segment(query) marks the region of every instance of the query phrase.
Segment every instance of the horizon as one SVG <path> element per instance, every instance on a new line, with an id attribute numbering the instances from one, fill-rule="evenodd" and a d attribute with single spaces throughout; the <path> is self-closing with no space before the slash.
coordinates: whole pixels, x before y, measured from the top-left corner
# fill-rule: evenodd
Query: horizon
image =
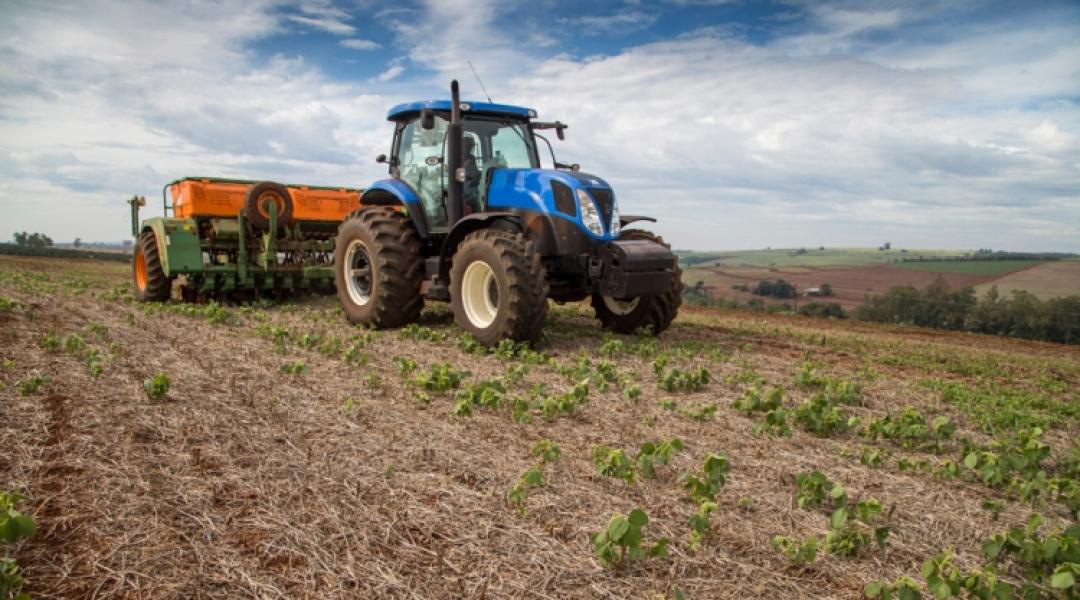
<path id="1" fill-rule="evenodd" d="M 385 111 L 402 101 L 446 97 L 449 80 L 457 78 L 468 98 L 484 98 L 469 61 L 496 102 L 533 107 L 542 118 L 569 122 L 566 142 L 554 142 L 557 155 L 612 183 L 624 213 L 656 216 L 656 230 L 678 249 L 727 252 L 757 248 L 875 247 L 886 241 L 907 248 L 965 247 L 1034 252 L 1079 252 L 1080 242 L 1080 6 L 1064 1 L 1021 7 L 1002 2 L 858 4 L 671 0 L 654 4 L 608 1 L 582 8 L 559 0 L 529 5 L 492 1 L 393 3 L 310 0 L 296 4 L 263 0 L 164 6 L 144 1 L 90 0 L 69 6 L 14 4 L 0 8 L 8 23 L 0 41 L 0 240 L 24 230 L 88 243 L 128 237 L 127 198 L 133 194 L 156 198 L 164 184 L 189 174 L 360 187 L 387 175 L 373 158 L 388 149 L 392 129 Z M 143 216 L 161 214 L 152 199 Z"/>

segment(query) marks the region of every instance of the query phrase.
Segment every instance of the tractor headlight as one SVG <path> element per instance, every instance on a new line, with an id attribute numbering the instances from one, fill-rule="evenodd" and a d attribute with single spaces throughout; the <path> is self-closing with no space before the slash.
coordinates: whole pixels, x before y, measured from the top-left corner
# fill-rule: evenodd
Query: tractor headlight
<path id="1" fill-rule="evenodd" d="M 583 189 L 579 188 L 576 191 L 581 219 L 590 232 L 597 236 L 602 236 L 604 232 L 602 221 L 596 205 L 590 196 L 583 190 Z"/>
<path id="2" fill-rule="evenodd" d="M 621 227 L 620 216 L 617 199 L 614 199 L 612 205 L 609 227 L 609 232 L 612 236 L 617 237 L 620 235 Z"/>

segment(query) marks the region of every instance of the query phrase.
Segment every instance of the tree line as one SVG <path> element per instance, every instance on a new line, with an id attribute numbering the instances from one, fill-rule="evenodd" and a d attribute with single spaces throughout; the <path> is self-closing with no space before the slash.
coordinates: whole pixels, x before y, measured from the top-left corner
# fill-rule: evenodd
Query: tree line
<path id="1" fill-rule="evenodd" d="M 1069 344 L 1080 344 L 1080 294 L 1042 300 L 1027 291 L 1017 290 L 1008 295 L 1001 295 L 995 286 L 979 299 L 971 286 L 952 290 L 941 276 L 934 282 L 922 289 L 909 285 L 891 287 L 884 294 L 868 296 L 862 305 L 849 312 L 834 302 L 813 301 L 800 305 L 797 312 L 803 315 L 854 319 L 877 322 L 919 326 Z M 766 312 L 794 312 L 789 304 L 766 304 L 756 298 L 745 304 L 726 298 L 714 298 L 701 282 L 683 288 L 684 299 L 688 304 L 713 307 L 750 309 Z"/>
<path id="2" fill-rule="evenodd" d="M 870 297 L 853 311 L 853 317 L 862 320 L 901 324 L 908 324 L 941 329 L 965 331 L 1069 344 L 1080 344 L 1080 294 L 1043 300 L 1026 291 L 1017 290 L 1004 297 L 994 286 L 980 300 L 971 286 L 952 290 L 940 276 L 935 282 L 920 290 L 912 286 L 894 286 L 883 294 Z"/>

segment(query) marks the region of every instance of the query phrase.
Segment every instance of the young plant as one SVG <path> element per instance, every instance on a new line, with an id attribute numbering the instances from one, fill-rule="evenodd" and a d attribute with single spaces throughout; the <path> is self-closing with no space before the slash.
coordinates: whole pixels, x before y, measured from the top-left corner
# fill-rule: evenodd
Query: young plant
<path id="1" fill-rule="evenodd" d="M 505 393 L 505 389 L 499 380 L 487 380 L 476 383 L 456 392 L 456 400 L 453 410 L 454 416 L 462 417 L 471 415 L 473 408 L 484 408 L 497 409 L 501 404 Z"/>
<path id="2" fill-rule="evenodd" d="M 697 421 L 710 421 L 714 419 L 718 408 L 715 403 L 710 403 L 691 408 L 682 407 L 677 409 L 678 414 L 687 418 Z"/>
<path id="3" fill-rule="evenodd" d="M 282 365 L 280 369 L 282 373 L 296 376 L 307 372 L 308 368 L 304 361 L 294 361 Z"/>
<path id="4" fill-rule="evenodd" d="M 733 407 L 745 413 L 774 411 L 782 408 L 783 390 L 782 386 L 771 389 L 763 395 L 759 388 L 756 386 L 749 389 L 743 398 L 736 399 L 733 403 Z"/>
<path id="5" fill-rule="evenodd" d="M 428 327 L 414 323 L 410 323 L 400 330 L 399 334 L 401 338 L 436 342 L 446 340 L 446 333 L 438 332 Z"/>
<path id="6" fill-rule="evenodd" d="M 419 388 L 433 393 L 444 394 L 459 387 L 462 380 L 472 374 L 466 371 L 456 371 L 450 363 L 441 363 L 431 367 L 427 373 L 420 373 L 415 376 L 412 383 Z"/>
<path id="7" fill-rule="evenodd" d="M 51 379 L 35 371 L 18 380 L 15 384 L 15 388 L 21 396 L 28 396 L 34 394 L 44 385 L 49 383 Z"/>
<path id="8" fill-rule="evenodd" d="M 594 553 L 603 566 L 614 569 L 620 566 L 626 560 L 641 560 L 648 556 L 667 557 L 668 540 L 662 537 L 651 546 L 643 546 L 643 528 L 648 524 L 648 516 L 640 509 L 635 509 L 625 516 L 617 514 L 612 516 L 606 529 L 592 536 Z"/>
<path id="9" fill-rule="evenodd" d="M 705 501 L 700 504 L 698 512 L 690 517 L 689 522 L 691 529 L 689 540 L 689 546 L 692 551 L 696 551 L 700 548 L 710 529 L 710 514 L 717 509 L 717 503 L 709 501 Z"/>
<path id="10" fill-rule="evenodd" d="M 773 548 L 779 551 L 795 564 L 799 566 L 812 562 L 816 559 L 821 542 L 817 536 L 813 536 L 801 541 L 789 537 L 777 535 L 773 537 L 771 541 Z"/>
<path id="11" fill-rule="evenodd" d="M 717 493 L 726 483 L 726 476 L 729 470 L 729 462 L 726 455 L 714 453 L 707 456 L 700 473 L 688 475 L 683 487 L 688 491 L 692 500 L 699 504 L 706 501 L 715 502 Z"/>
<path id="12" fill-rule="evenodd" d="M 922 596 L 918 584 L 913 580 L 905 576 L 901 576 L 891 584 L 886 581 L 876 581 L 869 584 L 864 588 L 864 594 L 866 598 L 876 598 L 882 600 L 921 600 Z"/>
<path id="13" fill-rule="evenodd" d="M 36 524 L 33 519 L 17 510 L 16 505 L 27 499 L 20 494 L 7 492 L 0 492 L 0 540 L 8 544 L 13 544 L 33 536 L 36 532 Z"/>
<path id="14" fill-rule="evenodd" d="M 770 435 L 778 437 L 785 437 L 791 435 L 792 430 L 788 422 L 788 411 L 782 408 L 776 408 L 765 413 L 764 417 L 755 424 L 753 431 L 754 435 Z"/>
<path id="15" fill-rule="evenodd" d="M 648 479 L 656 478 L 655 467 L 659 465 L 668 465 L 673 455 L 683 449 L 683 443 L 678 437 L 657 443 L 646 442 L 640 448 L 635 461 L 637 470 L 641 475 Z"/>
<path id="16" fill-rule="evenodd" d="M 667 371 L 660 376 L 657 383 L 660 389 L 670 392 L 696 392 L 705 388 L 711 379 L 709 372 L 705 367 L 700 367 L 695 371 L 689 372 L 676 368 Z"/>
<path id="17" fill-rule="evenodd" d="M 827 437 L 833 433 L 847 431 L 849 415 L 838 407 L 824 395 L 819 393 L 815 395 L 794 410 L 794 420 L 806 430 L 820 437 Z"/>
<path id="18" fill-rule="evenodd" d="M 543 463 L 548 463 L 555 462 L 561 454 L 561 449 L 557 444 L 548 439 L 543 439 L 536 443 L 531 450 L 532 455 L 540 457 Z"/>
<path id="19" fill-rule="evenodd" d="M 145 380 L 143 386 L 147 397 L 152 400 L 159 400 L 163 399 L 169 390 L 171 382 L 169 376 L 165 373 L 159 373 L 153 377 Z"/>
<path id="20" fill-rule="evenodd" d="M 613 449 L 605 445 L 595 446 L 592 452 L 592 461 L 599 475 L 621 479 L 629 485 L 635 482 L 635 472 L 632 464 L 623 451 L 618 449 Z"/>
<path id="21" fill-rule="evenodd" d="M 528 491 L 533 488 L 539 487 L 545 485 L 545 480 L 543 471 L 541 465 L 535 465 L 524 472 L 517 482 L 507 493 L 507 501 L 508 505 L 518 510 L 521 517 L 527 515 L 526 501 L 528 497 Z"/>

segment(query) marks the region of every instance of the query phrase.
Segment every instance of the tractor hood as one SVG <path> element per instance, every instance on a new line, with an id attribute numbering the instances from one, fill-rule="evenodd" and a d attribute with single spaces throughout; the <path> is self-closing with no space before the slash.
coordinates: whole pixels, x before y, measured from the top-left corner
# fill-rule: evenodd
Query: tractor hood
<path id="1" fill-rule="evenodd" d="M 591 174 L 551 169 L 534 169 L 500 168 L 490 172 L 486 194 L 488 210 L 509 209 L 543 213 L 572 222 L 588 236 L 598 240 L 610 240 L 619 238 L 619 213 L 613 190 L 604 180 Z M 591 202 L 599 216 L 600 226 L 595 225 L 595 215 L 588 204 L 583 206 L 583 202 Z M 591 219 L 593 227 L 588 226 Z"/>

